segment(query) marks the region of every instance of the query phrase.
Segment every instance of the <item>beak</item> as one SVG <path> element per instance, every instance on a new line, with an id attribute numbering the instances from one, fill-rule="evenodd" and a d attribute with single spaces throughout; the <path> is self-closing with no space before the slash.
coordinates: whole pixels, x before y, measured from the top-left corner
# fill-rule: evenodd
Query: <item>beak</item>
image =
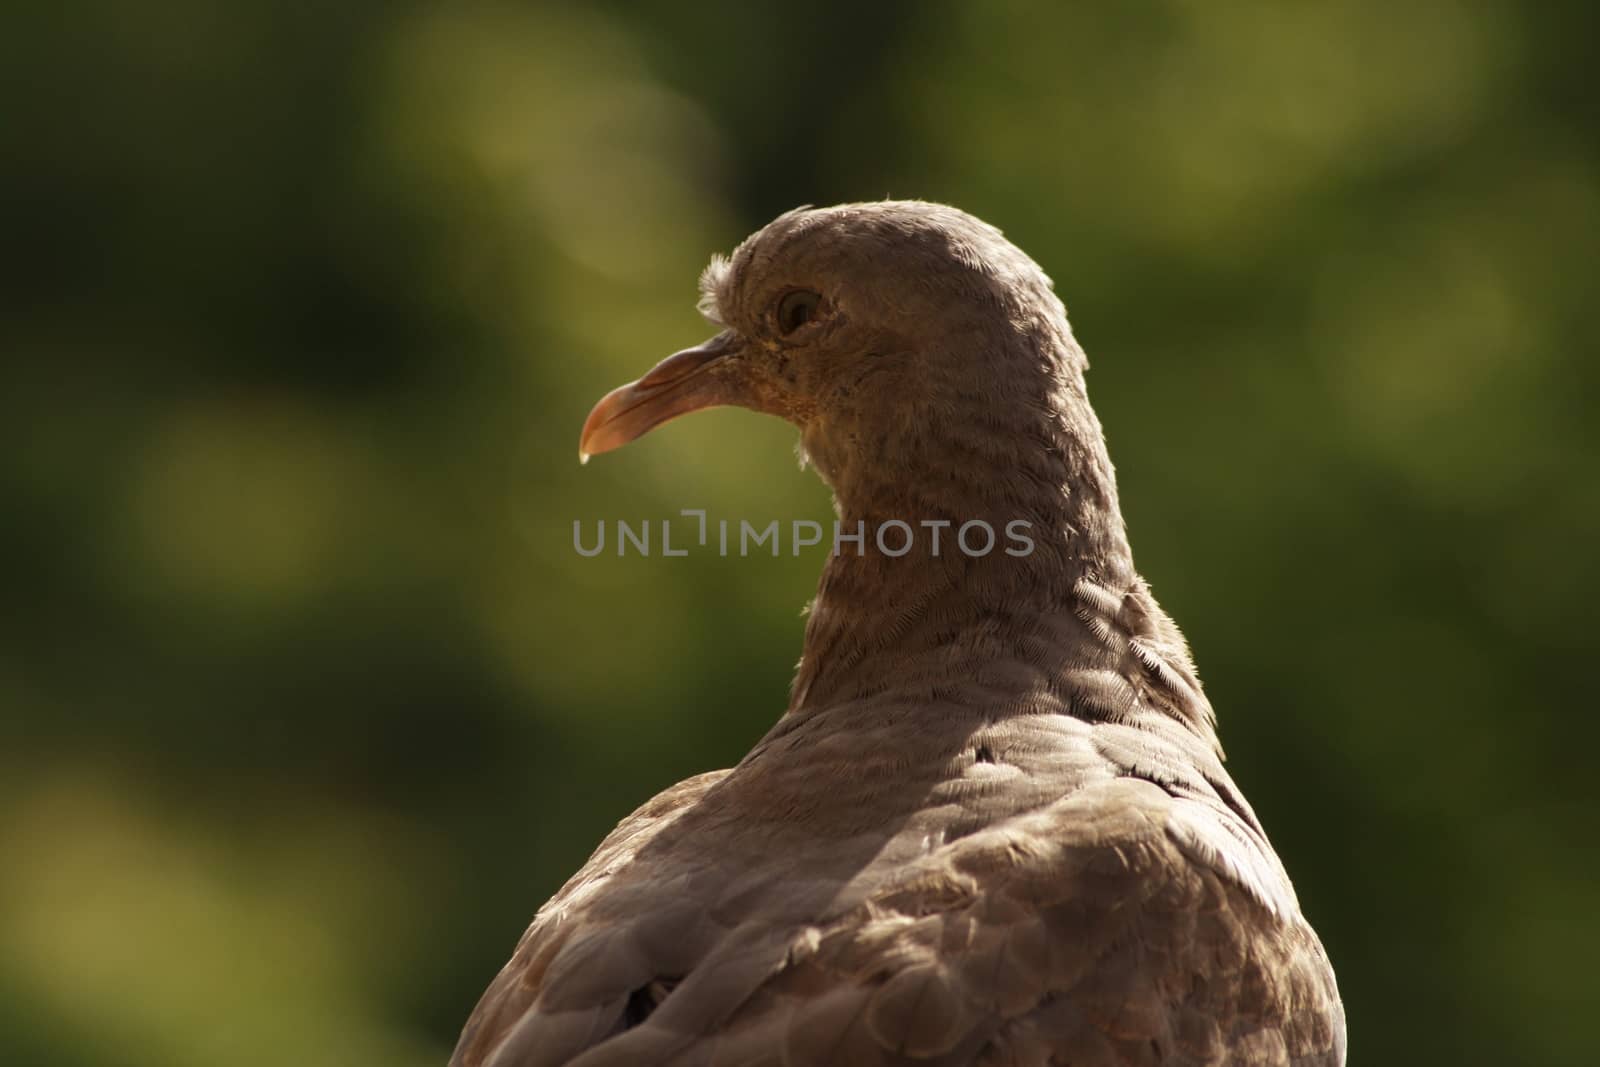
<path id="1" fill-rule="evenodd" d="M 737 337 L 727 330 L 696 347 L 680 351 L 659 363 L 641 378 L 609 392 L 595 405 L 585 422 L 580 437 L 579 460 L 585 464 L 590 456 L 614 450 L 672 419 L 691 412 L 716 406 L 748 403 L 739 380 L 730 372 L 735 364 L 728 358 L 738 350 Z"/>

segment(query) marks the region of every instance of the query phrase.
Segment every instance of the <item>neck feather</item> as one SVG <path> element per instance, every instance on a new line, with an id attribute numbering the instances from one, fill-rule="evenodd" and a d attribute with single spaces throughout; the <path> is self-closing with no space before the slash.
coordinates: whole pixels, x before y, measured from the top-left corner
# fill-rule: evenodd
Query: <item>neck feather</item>
<path id="1" fill-rule="evenodd" d="M 805 715 L 857 701 L 938 705 L 988 719 L 1047 710 L 1095 720 L 1175 719 L 1215 744 L 1211 716 L 1182 638 L 1135 572 L 1100 427 L 1076 372 L 1054 377 L 1043 403 L 1009 406 L 1028 412 L 1024 423 L 995 428 L 977 411 L 948 411 L 919 430 L 914 453 L 879 463 L 840 465 L 823 472 L 834 488 L 841 533 L 863 533 L 860 542 L 840 540 L 825 566 L 811 607 L 788 715 Z"/>

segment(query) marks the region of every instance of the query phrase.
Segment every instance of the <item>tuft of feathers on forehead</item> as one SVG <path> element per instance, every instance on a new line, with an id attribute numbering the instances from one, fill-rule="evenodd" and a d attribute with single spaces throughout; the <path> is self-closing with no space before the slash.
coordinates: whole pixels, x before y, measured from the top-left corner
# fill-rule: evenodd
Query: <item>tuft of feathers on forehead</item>
<path id="1" fill-rule="evenodd" d="M 725 328 L 729 326 L 738 276 L 745 271 L 759 246 L 777 245 L 763 250 L 763 254 L 769 257 L 779 251 L 790 233 L 797 228 L 795 224 L 804 216 L 817 212 L 811 205 L 804 205 L 784 213 L 762 228 L 749 236 L 728 256 L 714 254 L 699 278 L 699 298 L 697 306 L 700 313 L 712 323 Z"/>
<path id="2" fill-rule="evenodd" d="M 699 291 L 697 309 L 702 316 L 715 325 L 726 328 L 729 324 L 722 310 L 724 293 L 728 288 L 732 271 L 731 258 L 715 252 L 700 276 L 698 285 Z"/>

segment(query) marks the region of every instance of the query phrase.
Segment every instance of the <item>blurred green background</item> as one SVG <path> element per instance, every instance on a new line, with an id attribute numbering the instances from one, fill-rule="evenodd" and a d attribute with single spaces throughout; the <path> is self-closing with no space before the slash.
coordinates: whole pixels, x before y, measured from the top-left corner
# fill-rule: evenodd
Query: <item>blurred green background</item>
<path id="1" fill-rule="evenodd" d="M 1593 83 L 1594 4 L 1006 4 L 235 4 L 90 2 L 12 11 L 0 46 L 5 283 L 0 329 L 4 585 L 0 658 L 0 1062 L 51 1065 L 436 1065 L 533 912 L 623 814 L 671 781 L 736 760 L 780 712 L 821 558 L 578 558 L 571 521 L 660 518 L 697 505 L 720 517 L 829 518 L 825 491 L 793 462 L 793 430 L 737 410 L 703 414 L 580 470 L 575 435 L 594 398 L 709 331 L 692 310 L 699 267 L 782 209 L 888 195 L 948 200 L 999 225 L 1053 274 L 1087 349 L 1141 567 L 1193 641 L 1238 779 L 1264 817 L 1341 976 L 1356 1064 L 1592 1064 L 1600 934 L 1600 809 L 1594 798 L 1600 364 L 1591 309 L 1600 250 L 1600 100 Z"/>

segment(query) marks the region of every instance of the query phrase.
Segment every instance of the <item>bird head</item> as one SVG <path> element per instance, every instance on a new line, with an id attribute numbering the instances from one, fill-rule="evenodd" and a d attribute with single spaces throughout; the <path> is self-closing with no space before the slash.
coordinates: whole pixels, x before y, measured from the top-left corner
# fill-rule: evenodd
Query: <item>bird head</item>
<path id="1" fill-rule="evenodd" d="M 735 405 L 788 419 L 800 428 L 802 449 L 837 493 L 872 471 L 902 478 L 945 468 L 952 447 L 993 451 L 973 458 L 1007 476 L 1007 437 L 1031 436 L 1048 450 L 1062 420 L 1072 418 L 1072 396 L 1081 397 L 1083 358 L 1068 329 L 1064 311 L 1043 271 L 993 227 L 952 207 L 916 201 L 890 201 L 787 212 L 743 242 L 730 257 L 715 257 L 702 276 L 700 310 L 720 331 L 700 345 L 679 352 L 602 398 L 583 425 L 580 458 L 618 448 L 676 417 L 713 406 Z"/>

